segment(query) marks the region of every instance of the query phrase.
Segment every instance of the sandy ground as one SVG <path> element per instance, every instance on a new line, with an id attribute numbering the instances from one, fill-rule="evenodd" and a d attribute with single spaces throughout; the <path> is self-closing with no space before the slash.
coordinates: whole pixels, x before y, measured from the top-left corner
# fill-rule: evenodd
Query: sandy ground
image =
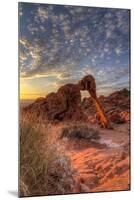
<path id="1" fill-rule="evenodd" d="M 126 190 L 130 189 L 130 168 L 129 145 L 129 123 L 118 125 L 114 125 L 114 130 L 101 129 L 96 126 L 100 132 L 100 139 L 96 141 L 91 141 L 83 139 L 69 139 L 67 138 L 59 139 L 61 132 L 61 130 L 64 125 L 56 125 L 52 128 L 51 133 L 51 141 L 50 145 L 56 142 L 59 150 L 64 151 L 71 160 L 71 166 L 75 173 L 74 172 L 73 176 L 77 183 L 77 188 L 75 188 L 75 192 L 90 192 L 107 191 Z M 95 128 L 94 124 L 93 127 Z"/>
<path id="2" fill-rule="evenodd" d="M 100 97 L 100 101 L 106 112 L 108 118 L 111 123 L 113 123 L 113 129 L 103 129 L 99 127 L 95 120 L 94 116 L 96 112 L 93 104 L 92 99 L 85 98 L 82 102 L 82 107 L 83 111 L 87 117 L 88 121 L 82 120 L 78 122 L 78 120 L 71 121 L 70 114 L 68 118 L 60 121 L 54 121 L 48 120 L 46 124 L 43 120 L 44 114 L 47 111 L 43 105 L 46 105 L 41 101 L 46 101 L 41 99 L 36 102 L 28 107 L 28 109 L 25 109 L 24 116 L 24 121 L 29 121 L 36 125 L 35 121 L 40 124 L 41 132 L 45 133 L 44 134 L 44 140 L 46 140 L 46 136 L 45 131 L 47 132 L 48 140 L 47 144 L 51 147 L 55 146 L 59 155 L 67 156 L 70 160 L 71 166 L 70 172 L 72 173 L 73 179 L 76 184 L 74 184 L 74 193 L 107 191 L 128 190 L 130 189 L 130 124 L 129 91 L 125 89 L 113 93 L 107 97 Z M 61 136 L 63 129 L 67 127 L 70 131 L 72 125 L 75 126 L 76 124 L 79 125 L 83 124 L 83 125 L 98 131 L 100 138 L 92 140 L 86 137 L 82 139 L 76 135 L 74 138 L 64 137 L 61 140 Z M 56 107 L 51 107 L 51 101 L 47 103 L 52 109 L 49 114 L 55 112 Z M 41 141 L 42 148 L 42 152 L 44 152 L 43 147 L 43 141 Z M 77 117 L 78 112 L 74 113 L 75 117 Z M 76 130 L 75 128 L 75 133 L 79 133 Z M 82 132 L 83 128 L 79 131 Z"/>

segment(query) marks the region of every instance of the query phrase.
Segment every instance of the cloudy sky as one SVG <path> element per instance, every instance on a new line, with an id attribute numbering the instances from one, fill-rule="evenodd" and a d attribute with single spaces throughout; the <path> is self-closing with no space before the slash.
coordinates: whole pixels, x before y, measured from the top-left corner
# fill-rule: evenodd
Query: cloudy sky
<path id="1" fill-rule="evenodd" d="M 75 83 L 83 77 L 84 75 L 91 74 L 95 76 L 97 85 L 97 91 L 99 95 L 102 94 L 106 95 L 116 90 L 129 87 L 129 11 L 124 9 L 110 9 L 102 8 L 80 7 L 57 5 L 23 3 L 19 3 L 19 54 L 20 76 L 20 99 L 33 99 L 40 96 L 44 96 L 50 92 L 55 92 L 62 85 L 69 83 Z M 83 92 L 83 96 L 88 94 Z"/>

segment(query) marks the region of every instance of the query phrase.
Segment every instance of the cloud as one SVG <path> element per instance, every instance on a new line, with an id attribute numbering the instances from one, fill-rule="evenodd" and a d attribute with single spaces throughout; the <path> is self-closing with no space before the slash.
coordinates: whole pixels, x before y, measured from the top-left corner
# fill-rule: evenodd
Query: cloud
<path id="1" fill-rule="evenodd" d="M 120 47 L 116 47 L 115 50 L 116 54 L 119 56 L 122 52 L 121 48 Z"/>
<path id="2" fill-rule="evenodd" d="M 22 44 L 24 48 L 29 50 L 33 48 L 32 44 L 24 37 L 22 37 L 22 39 L 21 37 L 19 41 L 21 46 Z"/>
<path id="3" fill-rule="evenodd" d="M 27 55 L 24 51 L 20 51 L 19 58 L 21 63 L 22 62 L 24 61 L 27 60 Z"/>
<path id="4" fill-rule="evenodd" d="M 43 8 L 43 7 L 40 6 L 37 11 L 37 15 L 41 21 L 41 22 L 45 22 L 48 18 L 48 10 Z"/>
<path id="5" fill-rule="evenodd" d="M 19 3 L 19 16 L 22 17 L 23 15 L 23 7 L 21 3 Z"/>
<path id="6" fill-rule="evenodd" d="M 40 26 L 39 28 L 34 26 L 34 25 L 30 23 L 31 24 L 28 24 L 27 28 L 31 34 L 34 34 L 40 30 L 40 28 L 39 30 Z"/>
<path id="7" fill-rule="evenodd" d="M 97 77 L 98 82 L 103 80 L 110 82 L 114 81 L 120 78 L 120 76 L 128 76 L 127 72 L 122 72 L 120 68 L 116 68 L 124 64 L 123 57 L 127 56 L 129 51 L 129 18 L 128 11 L 124 10 L 81 7 L 46 5 L 40 4 L 34 7 L 31 13 L 28 14 L 28 6 L 24 8 L 22 3 L 21 13 L 22 11 L 23 13 L 20 20 L 21 29 L 20 40 L 20 61 L 21 77 L 27 79 L 52 76 L 56 77 L 57 85 L 63 84 L 67 82 L 75 82 L 83 76 L 90 73 Z"/>

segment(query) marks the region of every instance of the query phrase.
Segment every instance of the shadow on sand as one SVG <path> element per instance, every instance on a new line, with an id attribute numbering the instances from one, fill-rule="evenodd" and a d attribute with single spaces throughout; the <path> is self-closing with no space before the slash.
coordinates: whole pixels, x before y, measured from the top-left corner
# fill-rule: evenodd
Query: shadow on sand
<path id="1" fill-rule="evenodd" d="M 18 191 L 12 190 L 7 192 L 9 193 L 7 194 L 9 194 L 15 197 L 18 197 Z"/>

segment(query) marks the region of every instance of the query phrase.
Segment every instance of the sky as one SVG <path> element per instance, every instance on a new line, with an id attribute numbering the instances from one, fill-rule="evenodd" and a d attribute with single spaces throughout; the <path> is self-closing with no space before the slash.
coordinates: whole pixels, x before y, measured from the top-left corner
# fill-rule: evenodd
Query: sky
<path id="1" fill-rule="evenodd" d="M 51 92 L 56 92 L 59 87 L 68 83 L 76 83 L 87 74 L 91 74 L 96 78 L 97 91 L 98 95 L 107 95 L 111 92 L 125 88 L 129 88 L 129 56 L 130 52 L 129 45 L 129 34 L 130 30 L 129 23 L 129 10 L 125 9 L 100 8 L 73 6 L 55 5 L 28 3 L 19 3 L 19 57 L 20 79 L 20 99 L 34 99 L 41 96 L 45 96 Z M 83 97 L 88 95 L 86 91 L 82 93 Z"/>

